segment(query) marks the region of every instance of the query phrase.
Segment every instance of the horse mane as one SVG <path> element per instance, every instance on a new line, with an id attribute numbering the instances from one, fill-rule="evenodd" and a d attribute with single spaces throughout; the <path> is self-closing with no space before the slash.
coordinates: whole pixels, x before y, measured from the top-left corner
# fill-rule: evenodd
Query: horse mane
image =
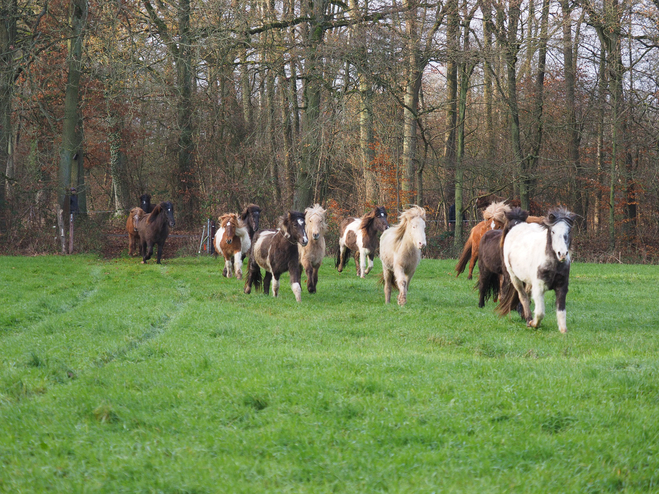
<path id="1" fill-rule="evenodd" d="M 500 244 L 503 249 L 504 242 L 505 238 L 509 231 L 515 226 L 520 223 L 525 223 L 529 215 L 528 212 L 518 207 L 514 207 L 505 213 L 505 219 L 503 231 L 501 237 Z"/>
<path id="2" fill-rule="evenodd" d="M 365 236 L 367 234 L 368 230 L 377 216 L 385 211 L 384 207 L 380 206 L 376 206 L 373 210 L 366 214 L 362 217 L 360 225 L 360 229 L 363 230 Z"/>
<path id="3" fill-rule="evenodd" d="M 426 214 L 425 209 L 416 205 L 413 205 L 399 215 L 399 223 L 391 228 L 393 237 L 394 247 L 397 250 L 405 235 L 409 224 L 414 218 L 422 218 L 425 222 L 426 218 Z"/>
<path id="4" fill-rule="evenodd" d="M 488 221 L 493 220 L 497 221 L 503 224 L 506 220 L 506 213 L 511 211 L 511 207 L 503 201 L 491 203 L 483 212 L 483 216 L 484 220 Z"/>
<path id="5" fill-rule="evenodd" d="M 305 208 L 305 222 L 308 223 L 310 218 L 315 215 L 319 215 L 321 218 L 321 223 L 320 227 L 323 232 L 327 231 L 328 225 L 326 219 L 326 210 L 322 208 L 319 204 L 313 204 L 315 205 Z"/>
<path id="6" fill-rule="evenodd" d="M 576 215 L 563 207 L 560 207 L 550 211 L 544 219 L 544 223 L 540 223 L 547 228 L 550 228 L 559 222 L 564 221 L 571 227 L 573 226 Z"/>
<path id="7" fill-rule="evenodd" d="M 156 205 L 152 212 L 149 215 L 147 219 L 147 223 L 150 224 L 154 222 L 162 211 L 163 211 L 163 208 L 162 204 L 164 203 L 159 203 L 161 204 Z"/>

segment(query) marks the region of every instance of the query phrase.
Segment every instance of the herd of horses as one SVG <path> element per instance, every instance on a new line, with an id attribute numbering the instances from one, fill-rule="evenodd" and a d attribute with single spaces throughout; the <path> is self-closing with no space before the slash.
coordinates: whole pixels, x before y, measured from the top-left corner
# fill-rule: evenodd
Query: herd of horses
<path id="1" fill-rule="evenodd" d="M 491 298 L 498 303 L 496 310 L 501 316 L 517 310 L 530 327 L 537 328 L 545 315 L 544 293 L 550 290 L 555 290 L 558 328 L 563 333 L 567 332 L 565 304 L 569 281 L 571 240 L 575 215 L 563 208 L 554 209 L 545 216 L 531 216 L 519 207 L 511 207 L 507 201 L 492 202 L 483 212 L 483 220 L 472 228 L 455 269 L 458 277 L 469 266 L 468 279 L 472 279 L 475 263 L 479 264 L 478 284 L 480 308 Z M 254 287 L 268 295 L 272 284 L 272 296 L 278 297 L 281 274 L 288 272 L 292 291 L 297 302 L 301 302 L 301 284 L 302 270 L 306 273 L 308 293 L 316 293 L 319 269 L 326 253 L 327 211 L 317 203 L 303 212 L 289 211 L 280 217 L 276 229 L 259 229 L 261 207 L 249 203 L 240 214 L 228 213 L 219 217 L 219 226 L 213 241 L 216 252 L 224 258 L 223 277 L 242 279 L 243 259 L 249 257 L 244 293 L 249 294 Z M 389 303 L 392 289 L 398 290 L 398 305 L 405 306 L 410 282 L 421 260 L 421 251 L 426 245 L 426 212 L 421 206 L 411 206 L 399 215 L 397 224 L 390 227 L 385 207 L 377 206 L 361 217 L 348 217 L 341 222 L 335 267 L 342 273 L 353 252 L 357 276 L 363 278 L 372 270 L 375 253 L 379 249 L 383 270 L 380 280 L 384 286 L 385 303 Z M 169 231 L 175 225 L 173 205 L 168 201 L 152 206 L 149 194 L 141 196 L 141 206 L 131 210 L 126 225 L 129 236 L 129 255 L 135 255 L 136 244 L 144 264 L 152 257 L 154 246 L 158 246 L 157 263 L 161 262 L 163 247 Z M 530 298 L 534 301 L 534 313 L 530 308 Z"/>

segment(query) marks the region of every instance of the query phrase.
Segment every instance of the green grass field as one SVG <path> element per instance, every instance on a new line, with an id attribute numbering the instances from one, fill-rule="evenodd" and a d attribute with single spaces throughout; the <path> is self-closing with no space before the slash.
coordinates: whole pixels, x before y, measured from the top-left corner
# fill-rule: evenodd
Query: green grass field
<path id="1" fill-rule="evenodd" d="M 491 301 L 479 311 L 472 281 L 453 277 L 454 261 L 423 260 L 413 281 L 405 308 L 385 304 L 379 277 L 380 265 L 364 280 L 355 277 L 353 260 L 341 276 L 328 258 L 322 268 L 316 296 L 303 292 L 301 304 L 296 304 L 285 275 L 279 298 L 242 294 L 242 282 L 221 277 L 221 262 L 208 258 L 178 258 L 144 266 L 136 259 L 103 260 L 87 256 L 63 257 L 0 257 L 0 492 L 212 493 L 217 492 L 476 492 L 658 492 L 659 483 L 659 266 L 573 264 L 567 309 L 568 335 L 557 332 L 553 292 L 547 295 L 547 316 L 539 330 L 527 329 L 517 314 L 499 319 Z"/>

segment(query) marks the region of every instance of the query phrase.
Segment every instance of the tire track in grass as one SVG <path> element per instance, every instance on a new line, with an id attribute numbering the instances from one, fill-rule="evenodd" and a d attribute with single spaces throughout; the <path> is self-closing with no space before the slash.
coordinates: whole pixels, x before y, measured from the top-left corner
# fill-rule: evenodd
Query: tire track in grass
<path id="1" fill-rule="evenodd" d="M 180 299 L 174 303 L 172 314 L 163 314 L 157 322 L 153 323 L 139 336 L 111 351 L 105 352 L 94 361 L 93 366 L 97 368 L 102 368 L 111 363 L 125 356 L 131 352 L 139 348 L 146 343 L 164 334 L 171 324 L 189 303 L 189 298 L 190 292 L 188 286 L 180 280 L 175 280 L 177 290 Z"/>

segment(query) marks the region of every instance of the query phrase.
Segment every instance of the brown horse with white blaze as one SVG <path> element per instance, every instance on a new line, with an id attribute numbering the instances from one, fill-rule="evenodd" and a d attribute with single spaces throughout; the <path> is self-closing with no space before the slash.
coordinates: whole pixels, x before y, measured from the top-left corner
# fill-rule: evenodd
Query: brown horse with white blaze
<path id="1" fill-rule="evenodd" d="M 467 279 L 472 279 L 475 265 L 478 259 L 479 249 L 479 244 L 482 236 L 489 230 L 502 229 L 505 222 L 505 213 L 510 211 L 510 207 L 503 202 L 491 203 L 483 212 L 484 220 L 472 228 L 470 235 L 465 244 L 461 255 L 455 268 L 458 277 L 465 269 L 468 261 L 469 263 L 469 271 Z"/>
<path id="2" fill-rule="evenodd" d="M 216 233 L 214 240 L 214 244 L 216 252 L 225 258 L 225 264 L 222 275 L 231 278 L 234 271 L 238 280 L 242 280 L 242 260 L 244 255 L 249 251 L 251 244 L 248 228 L 236 214 L 229 213 L 219 217 L 220 227 Z"/>
<path id="3" fill-rule="evenodd" d="M 353 217 L 344 219 L 340 226 L 339 250 L 337 252 L 336 267 L 341 273 L 349 260 L 350 251 L 354 251 L 354 255 L 357 275 L 363 278 L 371 271 L 376 249 L 378 245 L 378 234 L 389 228 L 385 207 L 378 206 L 360 218 Z M 368 257 L 368 267 L 365 266 Z"/>
<path id="4" fill-rule="evenodd" d="M 309 242 L 305 247 L 298 244 L 300 262 L 307 276 L 307 288 L 309 293 L 315 293 L 318 280 L 318 272 L 326 251 L 326 245 L 324 235 L 328 227 L 326 219 L 326 210 L 322 208 L 318 203 L 311 207 L 305 208 L 305 217 L 306 231 Z"/>
<path id="5" fill-rule="evenodd" d="M 264 293 L 268 295 L 271 280 L 273 285 L 273 296 L 278 298 L 279 290 L 279 280 L 282 273 L 289 271 L 291 287 L 297 302 L 301 302 L 301 272 L 298 245 L 307 246 L 308 239 L 305 229 L 304 215 L 296 211 L 290 211 L 284 216 L 280 218 L 278 230 L 260 230 L 254 236 L 249 263 L 249 271 L 244 289 L 245 294 L 249 294 L 253 284 L 258 290 L 263 282 Z M 261 277 L 261 268 L 266 270 L 265 279 Z"/>

